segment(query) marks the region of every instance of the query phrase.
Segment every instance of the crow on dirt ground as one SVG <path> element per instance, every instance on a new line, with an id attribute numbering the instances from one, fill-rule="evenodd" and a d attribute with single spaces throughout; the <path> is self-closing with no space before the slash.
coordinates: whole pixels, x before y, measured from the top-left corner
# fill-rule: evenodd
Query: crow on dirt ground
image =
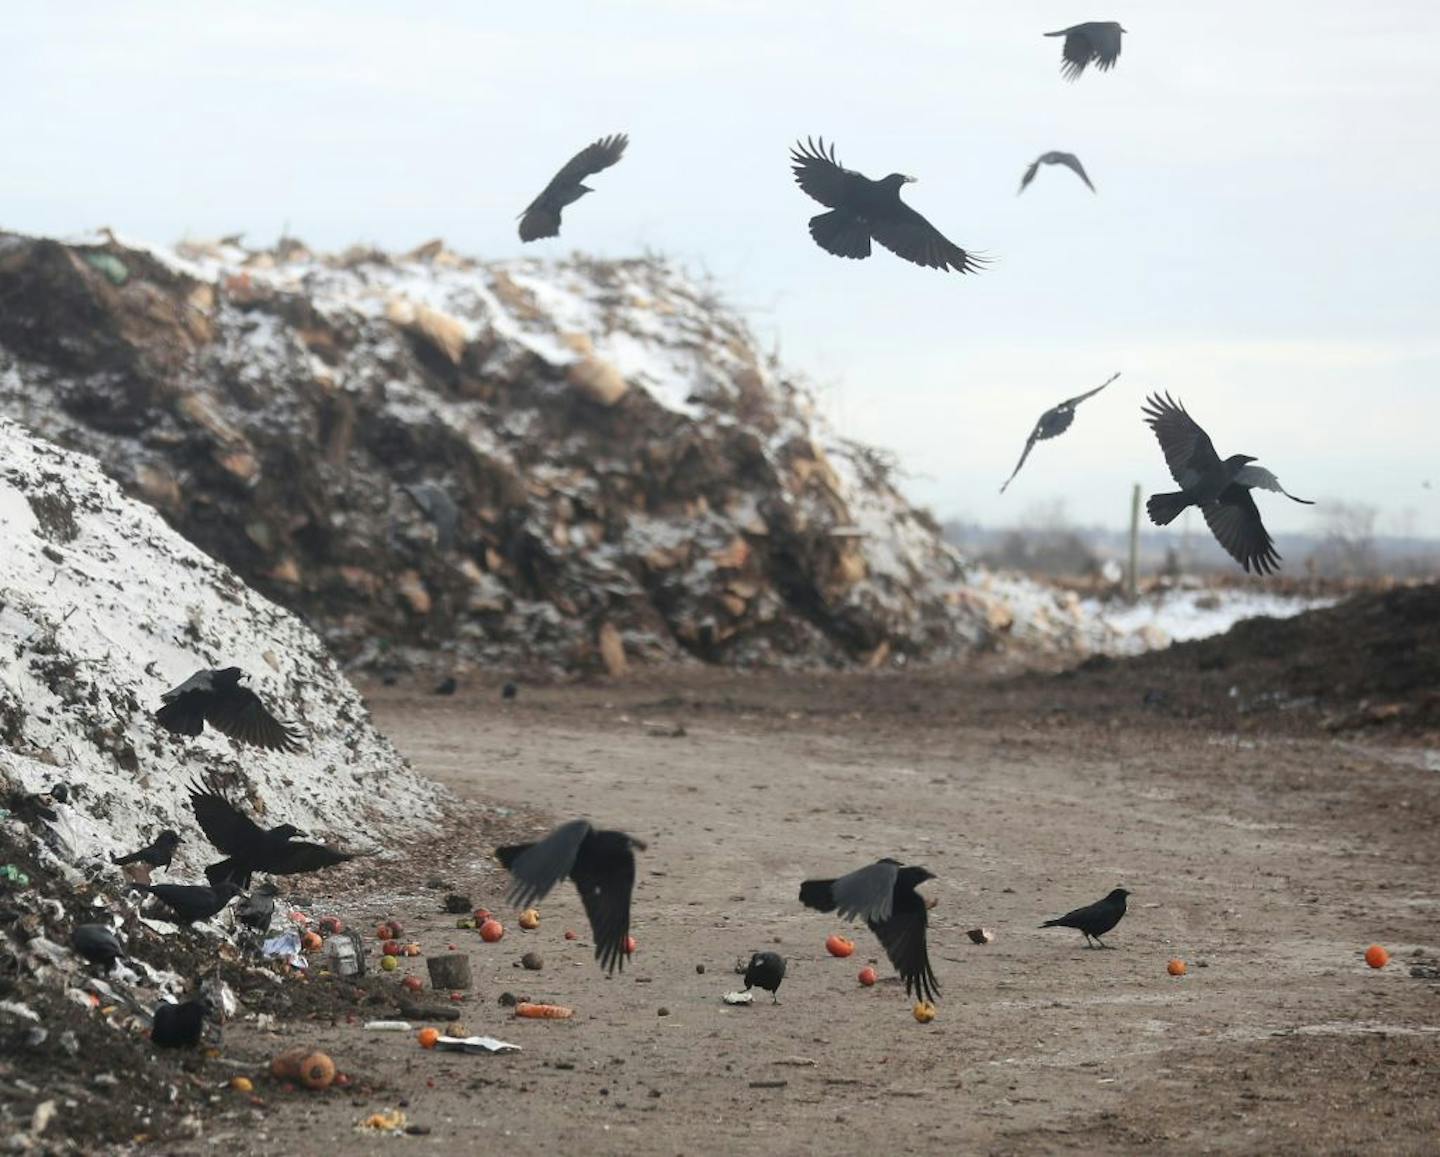
<path id="1" fill-rule="evenodd" d="M 175 831 L 167 829 L 160 832 L 152 843 L 130 854 L 119 857 L 111 856 L 111 864 L 118 866 L 123 866 L 138 863 L 143 863 L 153 868 L 168 868 L 172 861 L 174 853 L 181 839 Z"/>
<path id="2" fill-rule="evenodd" d="M 76 926 L 71 935 L 71 946 L 76 953 L 92 964 L 103 964 L 107 972 L 112 968 L 115 961 L 125 956 L 124 949 L 112 927 L 106 924 L 89 923 Z"/>
<path id="3" fill-rule="evenodd" d="M 209 919 L 216 915 L 237 896 L 242 893 L 242 889 L 232 882 L 224 881 L 214 886 L 165 884 L 149 886 L 143 890 L 154 897 L 170 912 L 162 917 L 176 924 L 190 924 Z"/>
<path id="4" fill-rule="evenodd" d="M 786 962 L 779 954 L 769 951 L 753 953 L 744 975 L 746 991 L 755 986 L 771 992 L 773 1003 L 778 1004 L 778 989 L 786 974 Z"/>
<path id="5" fill-rule="evenodd" d="M 209 1008 L 202 999 L 194 999 L 179 1004 L 161 1003 L 154 1010 L 151 1034 L 151 1040 L 156 1046 L 170 1048 L 196 1047 L 200 1042 Z"/>
<path id="6" fill-rule="evenodd" d="M 1089 905 L 1071 911 L 1060 917 L 1043 923 L 1040 928 L 1063 927 L 1080 930 L 1084 936 L 1086 945 L 1091 946 L 1092 939 L 1101 948 L 1108 948 L 1100 938 L 1111 931 L 1125 915 L 1128 891 L 1118 887 L 1101 900 Z"/>

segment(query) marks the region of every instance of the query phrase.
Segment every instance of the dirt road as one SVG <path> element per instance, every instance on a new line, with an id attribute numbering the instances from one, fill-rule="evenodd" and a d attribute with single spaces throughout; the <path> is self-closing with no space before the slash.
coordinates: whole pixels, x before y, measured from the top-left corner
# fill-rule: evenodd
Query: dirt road
<path id="1" fill-rule="evenodd" d="M 405 1098 L 410 1120 L 429 1126 L 429 1151 L 649 1153 L 1165 1151 L 1424 1151 L 1440 1130 L 1440 983 L 1410 976 L 1410 966 L 1440 953 L 1440 776 L 1418 754 L 1301 738 L 1246 737 L 1158 720 L 1145 728 L 1103 713 L 1056 709 L 1046 690 L 1021 692 L 963 677 L 787 677 L 696 673 L 607 688 L 527 689 L 510 705 L 487 688 L 446 700 L 382 694 L 376 718 L 420 769 L 465 795 L 562 818 L 585 814 L 648 839 L 635 898 L 637 954 L 623 975 L 608 981 L 563 929 L 587 930 L 573 888 L 550 897 L 541 930 L 485 946 L 468 932 L 479 990 L 464 1023 L 524 1045 L 514 1057 L 459 1057 L 419 1051 L 412 1040 L 337 1025 L 316 1037 L 389 1086 L 385 1093 L 312 1113 L 303 1103 L 276 1105 L 261 1133 L 276 1137 L 305 1114 L 309 1152 L 351 1143 L 355 1117 Z M 932 869 L 931 955 L 943 989 L 938 1020 L 922 1026 L 893 982 L 861 990 L 855 973 L 879 951 L 862 927 L 853 959 L 828 958 L 822 942 L 842 925 L 795 902 L 802 877 L 845 872 L 885 854 Z M 1132 890 L 1130 914 L 1108 939 L 1117 951 L 1086 951 L 1078 934 L 1037 924 L 1122 884 Z M 724 1007 L 736 957 L 773 947 L 791 962 L 778 1006 Z M 515 1022 L 493 1000 L 502 989 L 558 1000 L 579 1010 L 569 1023 Z M 480 839 L 455 882 L 496 908 L 500 882 Z M 418 924 L 428 951 L 462 934 L 436 915 Z M 1387 945 L 1394 961 L 1374 972 L 1360 958 L 1371 941 Z M 433 912 L 433 893 L 385 898 L 385 904 Z M 545 971 L 527 974 L 512 967 L 527 948 L 544 953 Z M 991 946 L 972 945 L 963 932 L 980 924 L 998 933 Z M 1186 960 L 1188 976 L 1167 976 L 1169 958 Z"/>

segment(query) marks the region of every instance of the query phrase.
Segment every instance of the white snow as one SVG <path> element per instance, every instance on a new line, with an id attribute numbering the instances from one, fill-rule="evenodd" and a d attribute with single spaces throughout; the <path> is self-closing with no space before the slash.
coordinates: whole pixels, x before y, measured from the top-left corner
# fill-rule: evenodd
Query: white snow
<path id="1" fill-rule="evenodd" d="M 1329 598 L 1314 598 L 1244 589 L 1225 588 L 1211 589 L 1171 589 L 1145 597 L 1134 604 L 1104 603 L 1095 599 L 1082 600 L 1082 610 L 1117 633 L 1116 641 L 1106 649 L 1116 653 L 1136 653 L 1150 648 L 1222 634 L 1242 620 L 1261 617 L 1285 619 L 1313 609 L 1331 606 L 1336 600 Z"/>
<path id="2" fill-rule="evenodd" d="M 78 789 L 56 825 L 62 858 L 78 864 L 140 846 L 163 827 L 175 827 L 184 839 L 170 877 L 189 878 L 216 855 L 193 822 L 185 785 L 204 772 L 235 779 L 235 795 L 267 825 L 289 820 L 313 835 L 360 849 L 376 846 L 380 833 L 412 826 L 438 813 L 440 789 L 412 773 L 386 739 L 373 729 L 363 705 L 318 638 L 296 618 L 245 587 L 233 573 L 178 536 L 148 507 L 126 498 L 93 460 L 33 438 L 14 422 L 0 418 L 0 777 L 35 792 L 61 780 Z M 202 667 L 232 665 L 248 671 L 252 685 L 277 714 L 297 724 L 307 735 L 303 751 L 290 755 L 239 747 L 209 730 L 195 740 L 170 736 L 150 718 L 163 693 Z"/>

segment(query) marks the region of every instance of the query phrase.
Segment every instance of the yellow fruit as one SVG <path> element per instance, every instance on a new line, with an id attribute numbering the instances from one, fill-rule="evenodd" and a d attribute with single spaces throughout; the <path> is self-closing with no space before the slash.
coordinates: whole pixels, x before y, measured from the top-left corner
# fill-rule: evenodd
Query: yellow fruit
<path id="1" fill-rule="evenodd" d="M 934 1005 L 930 1002 L 921 1000 L 914 1005 L 913 1012 L 914 1018 L 921 1023 L 929 1023 L 935 1019 L 937 1011 Z"/>
<path id="2" fill-rule="evenodd" d="M 232 1078 L 229 1083 L 231 1088 L 235 1091 L 248 1094 L 253 1092 L 254 1087 L 252 1082 L 249 1078 L 242 1076 L 237 1076 Z"/>
<path id="3" fill-rule="evenodd" d="M 525 930 L 533 930 L 539 926 L 540 922 L 540 915 L 537 909 L 533 908 L 526 908 L 517 919 L 520 927 Z"/>
<path id="4" fill-rule="evenodd" d="M 383 971 L 392 972 L 398 968 L 399 964 L 398 959 L 393 955 L 388 954 L 383 956 L 380 962 L 380 966 Z"/>

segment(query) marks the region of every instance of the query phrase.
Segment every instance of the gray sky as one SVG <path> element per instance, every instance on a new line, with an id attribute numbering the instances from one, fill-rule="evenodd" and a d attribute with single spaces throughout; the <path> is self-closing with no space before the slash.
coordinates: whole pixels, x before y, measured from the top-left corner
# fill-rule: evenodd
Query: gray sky
<path id="1" fill-rule="evenodd" d="M 1161 457 L 1137 410 L 1144 391 L 1171 390 L 1207 428 L 1221 453 L 1252 452 L 1296 493 L 1378 505 L 1382 528 L 1440 536 L 1440 220 L 1439 75 L 1440 7 L 1431 0 L 1112 3 L 1108 9 L 1067 3 L 622 0 L 596 3 L 177 3 L 11 5 L 0 82 L 0 227 L 65 235 L 103 224 L 155 242 L 233 232 L 267 243 L 283 228 L 324 249 L 363 241 L 404 248 L 436 235 L 479 257 L 520 254 L 514 217 L 564 160 L 598 135 L 628 130 L 632 149 L 566 217 L 563 238 L 524 247 L 529 254 L 665 252 L 711 275 L 790 365 L 812 376 L 843 432 L 895 449 L 911 476 L 910 493 L 940 513 L 1003 523 L 1062 496 L 1078 521 L 1122 522 L 1132 481 L 1169 489 Z M 787 147 L 806 133 L 834 139 L 842 162 L 876 177 L 897 169 L 921 178 L 904 195 L 955 242 L 999 259 L 972 278 L 915 268 L 882 251 L 863 263 L 830 258 L 809 241 L 805 222 L 819 208 L 790 183 Z M 1058 74 L 1059 42 L 1039 34 L 1080 20 L 1114 18 L 1130 30 L 1118 69 L 1067 84 Z M 1005 496 L 996 495 L 1040 411 L 1118 371 L 1122 379 L 1084 407 L 1067 435 L 1040 447 Z M 1079 153 L 1100 192 L 1095 197 L 1064 169 L 1045 168 L 1022 199 L 1014 195 L 1024 165 L 1052 147 Z M 1316 514 L 1268 494 L 1260 502 L 1273 531 L 1313 529 Z"/>

